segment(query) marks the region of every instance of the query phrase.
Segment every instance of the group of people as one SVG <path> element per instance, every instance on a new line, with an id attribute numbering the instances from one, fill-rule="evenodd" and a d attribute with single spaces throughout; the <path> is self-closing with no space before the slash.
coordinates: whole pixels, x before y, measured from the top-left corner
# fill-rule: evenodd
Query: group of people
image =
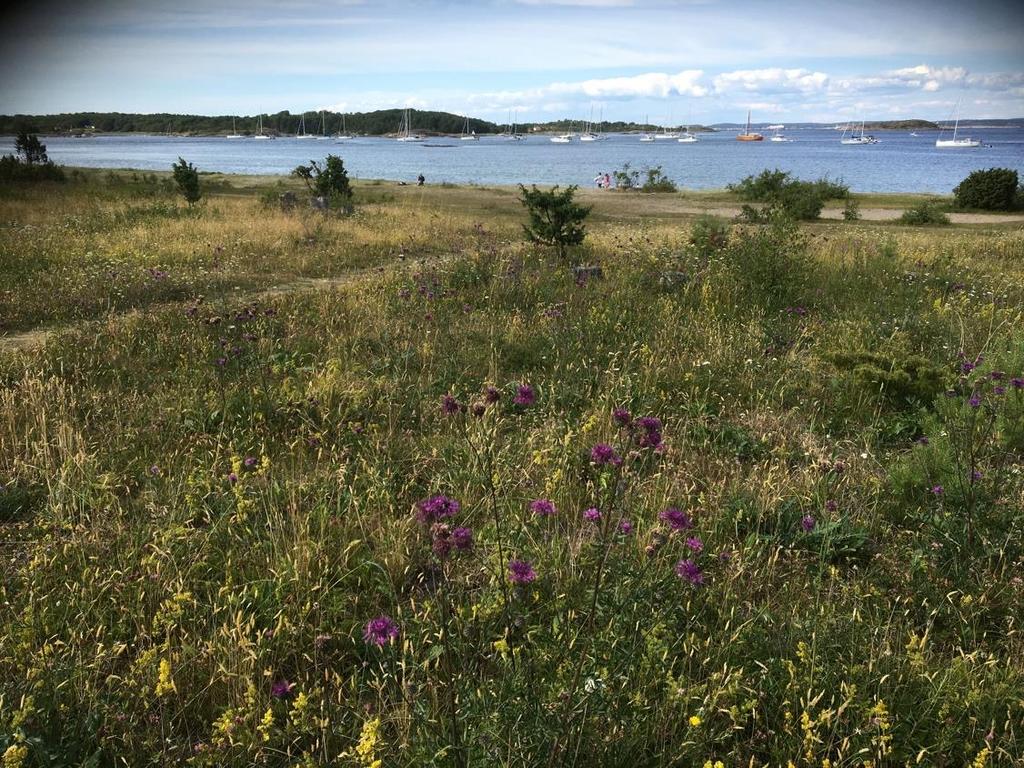
<path id="1" fill-rule="evenodd" d="M 595 176 L 594 181 L 597 188 L 602 189 L 611 189 L 612 185 L 611 175 L 605 172 L 603 173 L 599 173 Z"/>

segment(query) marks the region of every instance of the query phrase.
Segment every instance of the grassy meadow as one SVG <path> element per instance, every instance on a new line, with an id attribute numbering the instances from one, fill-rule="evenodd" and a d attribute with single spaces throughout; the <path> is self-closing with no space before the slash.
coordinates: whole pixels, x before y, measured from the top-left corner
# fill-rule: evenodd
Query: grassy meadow
<path id="1" fill-rule="evenodd" d="M 578 259 L 604 272 L 577 278 L 548 251 L 524 241 L 515 190 L 357 185 L 357 213 L 343 218 L 267 204 L 288 184 L 220 179 L 191 212 L 155 179 L 93 175 L 67 184 L 4 189 L 0 195 L 0 332 L 31 341 L 0 344 L 0 761 L 2 766 L 665 766 L 756 767 L 1013 766 L 1024 762 L 1024 229 L 1018 224 L 913 228 L 873 222 L 743 225 L 672 214 L 653 196 L 587 192 L 595 207 Z"/>

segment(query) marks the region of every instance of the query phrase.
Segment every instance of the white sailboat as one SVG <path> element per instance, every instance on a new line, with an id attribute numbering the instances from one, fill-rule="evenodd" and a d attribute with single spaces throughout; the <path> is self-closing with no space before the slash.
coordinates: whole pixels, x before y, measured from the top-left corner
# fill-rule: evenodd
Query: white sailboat
<path id="1" fill-rule="evenodd" d="M 850 137 L 845 136 L 850 127 L 849 124 L 841 137 L 840 143 L 844 145 L 867 145 L 880 143 L 879 140 L 870 135 L 865 135 L 864 130 L 865 123 L 862 119 L 860 135 L 856 137 L 850 130 Z"/>
<path id="2" fill-rule="evenodd" d="M 329 140 L 331 137 L 326 134 L 326 121 L 325 112 L 321 110 L 321 134 L 316 137 L 319 140 Z"/>
<path id="3" fill-rule="evenodd" d="M 464 126 L 460 138 L 461 141 L 478 141 L 479 139 L 475 132 L 470 130 L 470 118 L 466 115 Z"/>
<path id="4" fill-rule="evenodd" d="M 512 141 L 522 141 L 525 136 L 518 134 L 517 129 L 518 112 L 516 111 L 514 119 L 511 109 L 508 115 L 508 120 L 504 130 L 500 136 L 501 140 Z"/>
<path id="5" fill-rule="evenodd" d="M 315 139 L 314 135 L 306 133 L 305 122 L 305 113 L 301 114 L 299 130 L 294 138 L 301 140 L 308 140 Z"/>
<path id="6" fill-rule="evenodd" d="M 571 143 L 574 136 L 572 132 L 565 133 L 550 137 L 550 142 L 554 143 L 563 144 L 567 144 Z"/>
<path id="7" fill-rule="evenodd" d="M 352 138 L 352 136 L 347 133 L 345 125 L 345 115 L 346 114 L 342 113 L 341 118 L 341 125 L 339 133 L 334 137 L 336 141 L 344 141 Z"/>
<path id="8" fill-rule="evenodd" d="M 594 142 L 602 140 L 602 137 L 593 131 L 593 109 L 591 105 L 590 118 L 585 124 L 583 132 L 581 133 L 579 138 L 581 142 Z"/>
<path id="9" fill-rule="evenodd" d="M 259 115 L 258 128 L 257 133 L 253 136 L 254 140 L 271 140 L 276 139 L 276 137 L 264 133 L 262 119 L 262 114 Z"/>
<path id="10" fill-rule="evenodd" d="M 645 130 L 645 131 L 641 133 L 639 137 L 639 141 L 645 143 L 653 143 L 655 140 L 655 135 Z M 649 118 L 645 115 L 645 127 L 648 123 Z"/>
<path id="11" fill-rule="evenodd" d="M 234 116 L 232 119 L 232 133 L 224 137 L 230 139 L 239 139 L 244 137 L 237 133 L 236 126 L 236 119 Z"/>
<path id="12" fill-rule="evenodd" d="M 667 127 L 663 126 L 660 133 L 655 134 L 655 140 L 677 140 L 680 138 L 680 134 L 676 131 L 670 131 Z"/>
<path id="13" fill-rule="evenodd" d="M 403 114 L 403 120 L 397 141 L 404 142 L 419 142 L 424 140 L 424 137 L 420 136 L 412 131 L 411 126 L 410 109 L 406 108 Z"/>
<path id="14" fill-rule="evenodd" d="M 940 138 L 936 140 L 935 144 L 936 148 L 977 148 L 981 146 L 981 141 L 973 138 L 967 137 L 958 138 L 959 108 L 959 101 L 954 112 L 956 112 L 953 136 L 952 139 L 942 139 L 940 134 Z"/>

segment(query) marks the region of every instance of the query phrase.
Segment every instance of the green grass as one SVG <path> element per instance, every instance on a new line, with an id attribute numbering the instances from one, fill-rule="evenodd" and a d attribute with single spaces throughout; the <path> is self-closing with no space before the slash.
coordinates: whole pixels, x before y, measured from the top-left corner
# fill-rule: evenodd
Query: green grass
<path id="1" fill-rule="evenodd" d="M 690 218 L 644 215 L 645 196 L 595 217 L 581 258 L 602 265 L 605 277 L 578 283 L 545 252 L 522 241 L 522 214 L 511 191 L 359 185 L 358 194 L 388 193 L 349 219 L 263 209 L 258 188 L 217 191 L 191 216 L 164 197 L 92 182 L 5 194 L 0 201 L 0 291 L 5 329 L 61 324 L 40 349 L 0 351 L 0 751 L 29 765 L 323 766 L 522 765 L 769 766 L 1008 765 L 1024 761 L 1022 523 L 1024 492 L 1024 392 L 1011 381 L 1024 374 L 1024 229 L 1007 227 L 923 229 L 836 223 L 730 227 L 727 242 L 691 245 Z M 417 520 L 416 503 L 439 493 L 458 500 L 461 510 L 431 528 Z M 613 408 L 661 420 L 662 446 L 651 448 L 646 429 L 615 424 Z M 399 637 L 379 647 L 362 639 L 366 622 L 383 614 L 395 620 Z M 248 292 L 320 275 L 341 278 L 330 289 L 258 294 Z M 442 556 L 455 526 L 473 528 L 474 548 Z M 506 577 L 511 558 L 530 561 L 537 580 L 517 586 Z M 623 462 L 595 464 L 591 449 L 607 442 Z M 693 523 L 675 531 L 660 514 L 674 506 Z M 542 518 L 529 510 L 533 499 L 551 499 L 558 512 Z M 134 276 L 123 300 L 105 270 Z M 676 575 L 685 559 L 702 571 L 702 585 Z M 533 387 L 535 403 L 514 404 L 520 385 Z M 463 408 L 446 416 L 441 399 L 450 393 Z"/>

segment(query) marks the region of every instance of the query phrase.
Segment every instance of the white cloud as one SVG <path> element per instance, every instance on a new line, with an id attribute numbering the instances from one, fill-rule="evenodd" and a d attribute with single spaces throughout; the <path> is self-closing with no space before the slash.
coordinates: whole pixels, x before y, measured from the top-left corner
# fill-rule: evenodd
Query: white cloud
<path id="1" fill-rule="evenodd" d="M 766 69 L 740 70 L 723 73 L 714 78 L 715 92 L 726 93 L 739 89 L 748 92 L 797 92 L 806 93 L 820 91 L 826 88 L 830 79 L 826 73 L 799 69 L 765 68 Z"/>

